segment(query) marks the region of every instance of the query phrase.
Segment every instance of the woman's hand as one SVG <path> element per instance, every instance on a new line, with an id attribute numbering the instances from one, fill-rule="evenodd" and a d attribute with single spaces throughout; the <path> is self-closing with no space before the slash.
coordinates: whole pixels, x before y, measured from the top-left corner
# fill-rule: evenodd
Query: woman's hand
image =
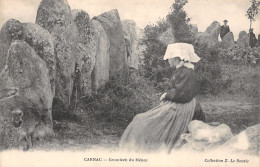
<path id="1" fill-rule="evenodd" d="M 165 93 L 161 95 L 160 100 L 161 101 L 163 101 L 165 99 L 166 93 Z"/>

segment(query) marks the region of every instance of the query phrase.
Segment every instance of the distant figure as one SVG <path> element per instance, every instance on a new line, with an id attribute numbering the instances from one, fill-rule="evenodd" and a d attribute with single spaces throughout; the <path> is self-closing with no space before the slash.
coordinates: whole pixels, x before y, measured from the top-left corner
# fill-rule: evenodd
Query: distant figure
<path id="1" fill-rule="evenodd" d="M 224 20 L 224 25 L 221 26 L 220 33 L 221 41 L 225 35 L 230 32 L 229 26 L 227 24 L 228 21 L 226 20 Z"/>
<path id="2" fill-rule="evenodd" d="M 78 63 L 76 63 L 75 66 L 75 74 L 73 76 L 74 84 L 73 82 L 72 98 L 72 108 L 73 106 L 75 110 L 77 106 L 77 103 L 81 95 L 80 82 L 81 75 L 80 75 L 81 73 L 80 72 Z"/>
<path id="3" fill-rule="evenodd" d="M 257 42 L 257 40 L 255 34 L 253 32 L 253 28 L 250 28 L 249 31 L 249 44 L 251 48 L 255 47 Z"/>
<path id="4" fill-rule="evenodd" d="M 127 54 L 127 58 L 130 57 L 131 52 L 130 48 L 131 50 L 130 45 L 130 39 L 126 37 L 124 38 L 125 40 L 125 45 Z"/>

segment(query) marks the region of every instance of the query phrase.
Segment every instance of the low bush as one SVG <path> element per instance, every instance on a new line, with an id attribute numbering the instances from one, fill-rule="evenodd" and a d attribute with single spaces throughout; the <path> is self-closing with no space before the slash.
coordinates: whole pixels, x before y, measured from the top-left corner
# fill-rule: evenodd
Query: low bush
<path id="1" fill-rule="evenodd" d="M 248 46 L 240 46 L 242 45 L 235 44 L 234 46 L 227 49 L 220 49 L 219 56 L 220 59 L 222 63 L 226 64 L 243 65 L 253 65 L 253 66 L 259 63 L 260 57 L 260 47 L 256 47 L 252 48 Z"/>
<path id="2" fill-rule="evenodd" d="M 87 97 L 81 100 L 79 107 L 83 109 L 85 112 L 94 113 L 93 115 L 98 122 L 104 122 L 111 123 L 115 126 L 122 127 L 126 127 L 131 121 L 136 114 L 140 113 L 145 112 L 153 107 L 159 103 L 159 98 L 161 93 L 154 88 L 153 83 L 147 79 L 141 77 L 137 74 L 136 77 L 130 77 L 127 82 L 115 78 L 111 80 L 107 83 L 101 88 L 100 88 L 98 92 L 90 97 Z"/>
<path id="3" fill-rule="evenodd" d="M 211 94 L 215 95 L 219 92 L 221 91 L 223 83 L 222 76 L 221 68 L 219 58 L 219 47 L 217 46 L 214 48 L 207 48 L 206 45 L 195 45 L 195 52 L 201 59 L 195 66 L 195 70 L 197 75 L 198 85 L 199 85 L 198 90 L 199 94 Z"/>

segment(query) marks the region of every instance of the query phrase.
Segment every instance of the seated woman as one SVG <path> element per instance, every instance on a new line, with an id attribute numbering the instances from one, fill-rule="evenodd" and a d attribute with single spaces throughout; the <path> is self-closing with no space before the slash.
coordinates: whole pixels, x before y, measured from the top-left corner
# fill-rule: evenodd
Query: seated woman
<path id="1" fill-rule="evenodd" d="M 161 100 L 161 104 L 144 113 L 141 113 L 135 116 L 124 132 L 119 144 L 120 150 L 135 151 L 141 152 L 167 150 L 165 151 L 170 152 L 179 138 L 181 134 L 187 132 L 188 125 L 191 120 L 196 119 L 204 121 L 205 117 L 197 100 L 195 99 L 197 87 L 196 77 L 194 71 L 194 65 L 192 64 L 197 62 L 201 59 L 194 53 L 194 49 L 192 45 L 184 43 L 177 43 L 168 45 L 164 60 L 168 60 L 171 68 L 175 69 L 171 82 L 171 88 L 168 92 L 163 94 L 160 99 Z"/>

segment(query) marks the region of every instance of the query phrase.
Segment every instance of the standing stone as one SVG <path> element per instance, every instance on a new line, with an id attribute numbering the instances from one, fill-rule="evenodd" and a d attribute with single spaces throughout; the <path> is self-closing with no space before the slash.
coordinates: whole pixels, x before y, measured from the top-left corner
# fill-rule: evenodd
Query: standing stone
<path id="1" fill-rule="evenodd" d="M 224 49 L 227 49 L 233 46 L 234 44 L 234 36 L 232 32 L 228 32 L 223 38 L 221 44 Z"/>
<path id="2" fill-rule="evenodd" d="M 196 24 L 192 24 L 190 28 L 191 35 L 193 40 L 195 40 L 197 35 L 198 35 L 198 26 Z"/>
<path id="3" fill-rule="evenodd" d="M 6 63 L 6 61 L 8 50 L 12 42 L 15 40 L 21 39 L 22 35 L 23 29 L 22 23 L 17 20 L 13 19 L 10 19 L 3 25 L 1 30 L 0 33 L 0 72 L 3 70 Z"/>
<path id="4" fill-rule="evenodd" d="M 87 13 L 83 10 L 73 10 L 72 13 L 74 22 L 76 23 L 77 28 L 79 31 L 80 42 L 81 42 L 77 47 L 79 55 L 78 54 L 78 59 L 80 59 L 76 62 L 79 64 L 79 68 L 81 72 L 80 79 L 81 94 L 84 95 L 90 95 L 92 92 L 92 85 L 91 74 L 94 68 L 96 59 L 96 53 L 97 45 L 98 43 L 93 44 L 93 42 L 91 28 L 89 17 Z"/>
<path id="5" fill-rule="evenodd" d="M 249 38 L 248 34 L 244 31 L 241 31 L 239 34 L 239 39 L 238 37 L 237 43 L 242 46 L 249 46 Z"/>
<path id="6" fill-rule="evenodd" d="M 93 92 L 96 92 L 99 87 L 106 83 L 109 79 L 110 59 L 109 50 L 110 46 L 110 42 L 106 33 L 104 29 L 101 24 L 97 21 L 95 20 L 91 20 L 90 23 L 89 33 L 88 40 L 89 38 L 87 45 L 86 43 L 87 52 L 90 57 L 95 57 L 95 64 L 94 69 L 91 76 L 91 85 Z M 87 78 L 83 78 L 84 81 Z"/>
<path id="7" fill-rule="evenodd" d="M 45 62 L 47 66 L 48 70 L 48 74 L 49 78 L 51 84 L 52 94 L 55 95 L 55 87 L 56 67 L 56 61 L 54 53 L 54 46 L 53 41 L 49 32 L 37 24 L 31 23 L 24 23 L 23 26 L 23 40 L 27 42 L 35 51 Z"/>
<path id="8" fill-rule="evenodd" d="M 139 58 L 137 52 L 138 39 L 137 38 L 137 27 L 135 22 L 131 20 L 123 20 L 122 23 L 124 34 L 125 41 L 127 54 L 127 58 L 128 66 L 134 68 L 134 69 L 138 69 L 139 63 Z"/>
<path id="9" fill-rule="evenodd" d="M 96 50 L 96 48 L 90 48 L 88 44 L 84 45 L 80 43 L 80 44 L 77 45 L 78 55 L 79 59 L 77 62 L 77 63 L 79 66 L 79 70 L 81 71 L 80 80 L 80 86 L 81 96 L 90 95 L 92 92 L 92 85 L 91 74 L 94 69 L 95 64 L 96 60 L 96 54 L 93 54 L 93 52 L 89 50 Z"/>
<path id="10" fill-rule="evenodd" d="M 56 76 L 56 83 L 55 98 L 63 104 L 64 104 L 65 108 L 68 108 L 71 102 L 71 98 L 73 85 L 73 75 L 75 71 L 75 65 L 78 58 L 78 53 L 77 46 L 79 42 L 79 33 L 75 24 L 72 18 L 71 10 L 66 0 L 42 0 L 38 8 L 36 20 L 36 23 L 43 27 L 45 29 L 49 31 L 54 41 L 55 53 L 57 63 Z"/>
<path id="11" fill-rule="evenodd" d="M 91 42 L 95 42 L 97 46 L 96 55 L 96 59 L 95 66 L 92 77 L 92 85 L 93 91 L 96 91 L 99 87 L 103 85 L 109 80 L 110 60 L 110 42 L 108 37 L 104 29 L 101 24 L 97 21 L 96 20 L 92 20 L 91 23 L 91 29 L 93 33 L 90 34 L 93 34 L 89 37 L 94 40 Z"/>
<path id="12" fill-rule="evenodd" d="M 40 26 L 36 24 L 32 23 L 23 23 L 23 24 L 16 20 L 12 19 L 11 19 L 6 22 L 1 31 L 1 35 L 0 42 L 1 53 L 0 55 L 1 59 L 0 64 L 4 63 L 0 67 L 0 68 L 4 66 L 6 62 L 7 52 L 10 46 L 13 41 L 18 39 L 26 41 L 31 47 L 33 47 L 36 52 L 47 64 L 48 69 L 49 71 L 48 75 L 52 86 L 53 95 L 54 95 L 55 87 L 55 64 L 54 47 L 53 42 L 51 38 L 51 36 L 48 31 L 47 31 Z"/>
<path id="13" fill-rule="evenodd" d="M 210 48 L 216 46 L 218 43 L 218 36 L 220 32 L 220 23 L 219 23 L 216 21 L 214 21 L 206 30 L 205 32 L 199 32 L 196 37 L 195 43 L 200 44 L 205 44 Z"/>
<path id="14" fill-rule="evenodd" d="M 24 112 L 23 124 L 32 125 L 27 128 L 36 128 L 39 124 L 40 128 L 38 130 L 42 135 L 52 133 L 52 104 L 53 96 L 51 91 L 51 87 L 48 76 L 48 71 L 47 67 L 45 63 L 26 42 L 22 41 L 14 41 L 11 45 L 8 54 L 7 61 L 7 65 L 0 75 L 0 92 L 3 92 L 3 90 L 16 90 L 9 93 L 9 97 L 0 99 L 0 117 L 1 137 L 1 141 L 0 145 L 7 147 L 13 147 L 17 146 L 18 142 L 15 138 L 17 138 L 17 132 L 14 128 L 11 123 L 11 114 L 13 110 L 18 108 Z M 34 115 L 34 117 L 27 117 L 27 115 Z M 36 121 L 36 124 L 31 123 Z"/>
<path id="15" fill-rule="evenodd" d="M 191 27 L 191 33 L 196 34 L 198 33 L 198 28 L 197 24 L 192 24 Z"/>
<path id="16" fill-rule="evenodd" d="M 257 43 L 259 47 L 260 45 L 260 34 L 258 34 Z"/>
<path id="17" fill-rule="evenodd" d="M 117 74 L 122 74 L 126 77 L 125 73 L 123 71 L 127 68 L 126 63 L 126 56 L 125 41 L 124 39 L 122 26 L 119 15 L 118 11 L 116 9 L 108 12 L 106 12 L 100 15 L 95 19 L 100 22 L 104 29 L 110 41 L 110 68 L 109 72 L 111 77 Z"/>
<path id="18" fill-rule="evenodd" d="M 146 48 L 146 45 L 142 44 L 141 41 L 143 39 L 144 35 L 144 29 L 142 29 L 138 27 L 137 30 L 137 36 L 138 42 L 136 54 L 138 55 L 140 60 L 142 60 L 144 58 L 143 53 L 143 52 Z M 142 63 L 142 61 L 138 62 L 141 63 Z"/>

